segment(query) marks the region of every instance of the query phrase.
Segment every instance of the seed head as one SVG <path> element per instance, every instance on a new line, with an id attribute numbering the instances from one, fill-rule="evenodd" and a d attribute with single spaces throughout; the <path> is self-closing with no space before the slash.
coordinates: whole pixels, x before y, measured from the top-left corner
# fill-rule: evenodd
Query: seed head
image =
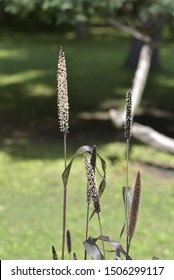
<path id="1" fill-rule="evenodd" d="M 99 197 L 98 189 L 96 187 L 92 189 L 92 198 L 94 206 L 94 209 L 97 214 L 99 214 L 99 212 L 101 212 L 100 204 Z"/>
<path id="2" fill-rule="evenodd" d="M 130 239 L 131 240 L 134 234 L 134 233 L 136 226 L 137 219 L 139 207 L 140 200 L 141 186 L 141 181 L 140 172 L 138 172 L 137 175 L 135 185 L 133 196 L 131 209 L 129 221 L 128 228 L 128 235 Z"/>
<path id="3" fill-rule="evenodd" d="M 84 160 L 85 167 L 87 179 L 87 203 L 90 204 L 92 196 L 92 191 L 95 187 L 95 178 L 93 170 L 91 165 L 86 156 L 85 155 Z"/>
<path id="4" fill-rule="evenodd" d="M 53 260 L 58 260 L 57 254 L 54 246 L 52 244 L 52 254 Z"/>
<path id="5" fill-rule="evenodd" d="M 71 235 L 69 230 L 68 229 L 66 233 L 67 241 L 67 248 L 69 255 L 71 252 Z"/>
<path id="6" fill-rule="evenodd" d="M 60 127 L 60 131 L 62 132 L 66 132 L 67 134 L 69 127 L 69 108 L 68 95 L 67 78 L 66 63 L 65 59 L 65 55 L 61 47 L 59 54 L 58 64 L 57 79 L 57 86 L 58 92 L 57 96 L 58 116 Z"/>
<path id="7" fill-rule="evenodd" d="M 96 162 L 96 146 L 95 144 L 92 148 L 92 151 L 90 161 L 92 168 L 95 174 Z"/>
<path id="8" fill-rule="evenodd" d="M 94 205 L 94 209 L 96 213 L 99 213 L 101 210 L 100 206 L 98 190 L 96 186 L 95 179 L 95 175 L 92 167 L 91 164 L 86 157 L 84 157 L 85 169 L 86 169 L 87 181 L 87 203 L 90 204 L 92 198 L 92 200 Z"/>
<path id="9" fill-rule="evenodd" d="M 73 254 L 73 260 L 77 260 L 77 257 L 75 251 Z"/>
<path id="10" fill-rule="evenodd" d="M 132 120 L 132 92 L 133 91 L 129 90 L 128 91 L 126 94 L 126 118 L 124 126 L 124 134 L 127 141 L 129 141 L 131 137 Z"/>

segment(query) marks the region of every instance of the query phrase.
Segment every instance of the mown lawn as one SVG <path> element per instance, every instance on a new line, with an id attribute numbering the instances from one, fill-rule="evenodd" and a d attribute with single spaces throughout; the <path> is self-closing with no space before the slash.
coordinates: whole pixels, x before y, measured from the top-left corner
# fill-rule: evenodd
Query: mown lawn
<path id="1" fill-rule="evenodd" d="M 102 208 L 101 218 L 103 226 L 103 232 L 119 242 L 120 231 L 124 221 L 124 213 L 122 199 L 122 188 L 125 183 L 125 145 L 122 131 L 116 131 L 108 121 L 87 121 L 79 119 L 78 114 L 83 112 L 106 111 L 111 107 L 119 107 L 123 105 L 125 92 L 131 85 L 133 73 L 123 67 L 129 44 L 128 39 L 115 37 L 104 37 L 98 36 L 92 39 L 81 42 L 55 35 L 2 35 L 0 49 L 0 123 L 1 129 L 0 142 L 0 217 L 1 221 L 0 230 L 0 259 L 51 259 L 51 247 L 53 243 L 61 256 L 62 183 L 61 176 L 64 167 L 62 146 L 63 139 L 58 130 L 56 104 L 56 83 L 57 57 L 61 44 L 66 52 L 69 82 L 70 116 L 70 132 L 68 136 L 68 160 L 78 147 L 85 144 L 97 144 L 99 153 L 107 160 L 107 188 L 101 200 Z M 144 146 L 132 139 L 132 145 L 130 167 L 130 185 L 134 186 L 136 173 L 140 169 L 142 176 L 142 191 L 141 204 L 138 223 L 130 254 L 135 259 L 150 259 L 154 256 L 164 259 L 173 259 L 174 247 L 173 243 L 174 195 L 174 156 L 162 153 L 149 147 Z M 172 58 L 173 46 L 162 49 L 161 54 L 162 68 L 160 72 L 152 73 L 147 85 L 138 118 L 169 135 L 173 136 L 174 72 Z M 79 158 L 74 163 L 68 186 L 68 214 L 67 227 L 71 230 L 73 248 L 79 259 L 83 258 L 82 241 L 84 241 L 86 185 L 83 160 Z M 91 235 L 95 237 L 99 235 L 99 229 L 94 216 L 90 227 Z"/>

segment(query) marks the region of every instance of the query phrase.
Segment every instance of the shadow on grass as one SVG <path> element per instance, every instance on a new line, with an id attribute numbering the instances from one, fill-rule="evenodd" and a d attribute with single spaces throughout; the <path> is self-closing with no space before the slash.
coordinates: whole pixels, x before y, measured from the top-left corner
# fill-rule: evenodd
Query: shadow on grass
<path id="1" fill-rule="evenodd" d="M 1 137 L 1 148 L 13 157 L 20 158 L 49 158 L 53 159 L 59 156 L 63 157 L 62 150 L 62 142 L 57 123 L 56 88 L 56 82 L 57 60 L 59 48 L 62 45 L 66 53 L 69 91 L 70 111 L 70 135 L 68 136 L 70 157 L 78 147 L 85 144 L 91 145 L 96 144 L 103 144 L 120 139 L 120 132 L 114 129 L 109 121 L 97 121 L 92 119 L 88 121 L 81 120 L 76 116 L 81 112 L 86 111 L 90 113 L 98 110 L 104 112 L 111 108 L 121 108 L 124 104 L 124 98 L 126 90 L 131 87 L 132 81 L 133 73 L 123 67 L 124 62 L 128 48 L 128 41 L 122 38 L 103 40 L 88 40 L 81 42 L 67 40 L 54 35 L 44 37 L 33 35 L 25 36 L 23 35 L 18 38 L 2 38 L 2 43 L 0 49 L 1 70 L 0 85 L 0 115 Z M 160 75 L 157 73 L 151 75 L 142 102 L 143 113 L 136 117 L 140 122 L 149 125 L 162 132 L 170 136 L 174 136 L 173 119 L 173 87 L 173 72 L 163 70 Z M 170 58 L 164 52 L 164 56 L 166 65 L 170 62 Z M 163 116 L 164 110 L 170 110 L 170 115 Z M 155 108 L 161 109 L 159 113 L 155 115 Z M 164 91 L 165 93 L 165 103 L 164 100 Z"/>
<path id="2" fill-rule="evenodd" d="M 40 159 L 45 160 L 61 158 L 63 159 L 63 135 L 59 131 L 59 127 L 56 121 L 53 126 L 51 122 L 50 126 L 42 127 L 38 128 L 38 125 L 35 129 L 29 130 L 30 129 L 24 130 L 16 129 L 13 133 L 12 137 L 1 137 L 0 144 L 0 150 L 6 153 L 11 157 L 18 159 Z M 87 145 L 93 146 L 95 144 L 99 148 L 100 146 L 108 143 L 117 141 L 123 137 L 120 135 L 120 131 L 115 131 L 110 121 L 98 121 L 94 120 L 89 122 L 90 121 L 79 120 L 77 124 L 70 126 L 70 131 L 67 137 L 68 151 L 68 158 L 71 158 L 75 152 L 80 146 Z"/>

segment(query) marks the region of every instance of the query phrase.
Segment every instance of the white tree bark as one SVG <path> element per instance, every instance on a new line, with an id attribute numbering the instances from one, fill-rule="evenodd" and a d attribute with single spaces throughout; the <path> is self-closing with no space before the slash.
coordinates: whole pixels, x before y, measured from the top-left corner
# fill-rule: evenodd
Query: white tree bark
<path id="1" fill-rule="evenodd" d="M 141 51 L 139 61 L 135 75 L 133 80 L 132 91 L 132 115 L 134 116 L 139 105 L 141 101 L 143 93 L 147 80 L 150 67 L 152 52 L 150 45 L 144 45 Z M 165 136 L 151 128 L 137 123 L 133 123 L 132 130 L 132 136 L 136 138 L 140 141 L 144 143 L 152 146 L 156 148 L 165 152 L 174 154 L 174 139 L 168 138 L 170 137 Z M 121 111 L 118 111 L 112 108 L 109 112 L 109 116 L 112 121 L 116 127 L 121 128 L 124 123 L 126 114 L 125 109 Z"/>
<path id="2" fill-rule="evenodd" d="M 151 47 L 148 45 L 144 45 L 141 50 L 138 64 L 135 73 L 132 86 L 132 115 L 134 116 L 135 113 L 141 101 L 143 93 L 146 83 L 150 67 L 152 52 Z M 112 119 L 114 115 L 115 121 L 115 125 L 117 122 L 117 127 L 122 127 L 124 123 L 125 119 L 125 114 L 126 114 L 125 110 L 119 112 L 115 110 L 111 109 L 109 112 L 111 119 Z"/>
<path id="3" fill-rule="evenodd" d="M 165 152 L 174 154 L 174 139 L 168 137 L 156 131 L 150 127 L 146 126 L 136 123 L 134 123 L 132 127 L 132 136 L 133 136 L 142 142 L 160 150 Z"/>

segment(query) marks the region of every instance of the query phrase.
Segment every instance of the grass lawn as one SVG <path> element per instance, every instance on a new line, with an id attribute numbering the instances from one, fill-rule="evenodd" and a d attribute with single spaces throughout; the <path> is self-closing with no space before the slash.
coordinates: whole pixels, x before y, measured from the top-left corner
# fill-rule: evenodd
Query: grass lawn
<path id="1" fill-rule="evenodd" d="M 116 131 L 108 121 L 86 121 L 79 118 L 79 113 L 99 111 L 104 112 L 110 108 L 123 106 L 125 93 L 130 86 L 134 74 L 123 67 L 129 44 L 128 39 L 114 36 L 109 37 L 96 36 L 95 38 L 80 42 L 57 35 L 33 35 L 1 35 L 0 56 L 0 124 L 1 128 L 0 143 L 0 216 L 1 221 L 0 230 L 0 259 L 51 259 L 51 247 L 53 243 L 61 256 L 62 188 L 61 175 L 64 166 L 62 145 L 64 140 L 58 130 L 56 104 L 56 77 L 58 52 L 61 44 L 66 52 L 68 73 L 70 108 L 70 132 L 68 136 L 68 160 L 78 147 L 85 144 L 91 145 L 96 144 L 100 155 L 106 159 L 107 165 L 107 188 L 101 200 L 103 233 L 118 241 L 120 232 L 124 221 L 122 197 L 122 188 L 125 183 L 125 146 L 122 131 Z M 151 259 L 153 255 L 161 259 L 174 259 L 174 244 L 173 240 L 174 224 L 174 159 L 172 155 L 168 155 L 141 144 L 132 139 L 132 143 L 130 167 L 130 185 L 134 186 L 136 173 L 140 169 L 142 176 L 142 193 L 140 210 L 136 233 L 132 243 L 130 254 L 133 259 Z M 162 68 L 160 72 L 152 73 L 149 78 L 137 119 L 163 131 L 168 135 L 174 136 L 173 111 L 174 98 L 173 94 L 174 82 L 174 71 L 172 54 L 174 47 L 170 46 L 161 50 L 161 58 Z M 82 242 L 84 241 L 85 213 L 84 201 L 86 201 L 86 182 L 82 159 L 78 158 L 73 165 L 68 187 L 68 206 L 67 227 L 71 230 L 73 248 L 79 259 L 83 258 Z M 90 234 L 95 237 L 99 235 L 98 225 L 94 216 L 90 226 Z M 106 257 L 113 259 L 112 255 Z"/>

